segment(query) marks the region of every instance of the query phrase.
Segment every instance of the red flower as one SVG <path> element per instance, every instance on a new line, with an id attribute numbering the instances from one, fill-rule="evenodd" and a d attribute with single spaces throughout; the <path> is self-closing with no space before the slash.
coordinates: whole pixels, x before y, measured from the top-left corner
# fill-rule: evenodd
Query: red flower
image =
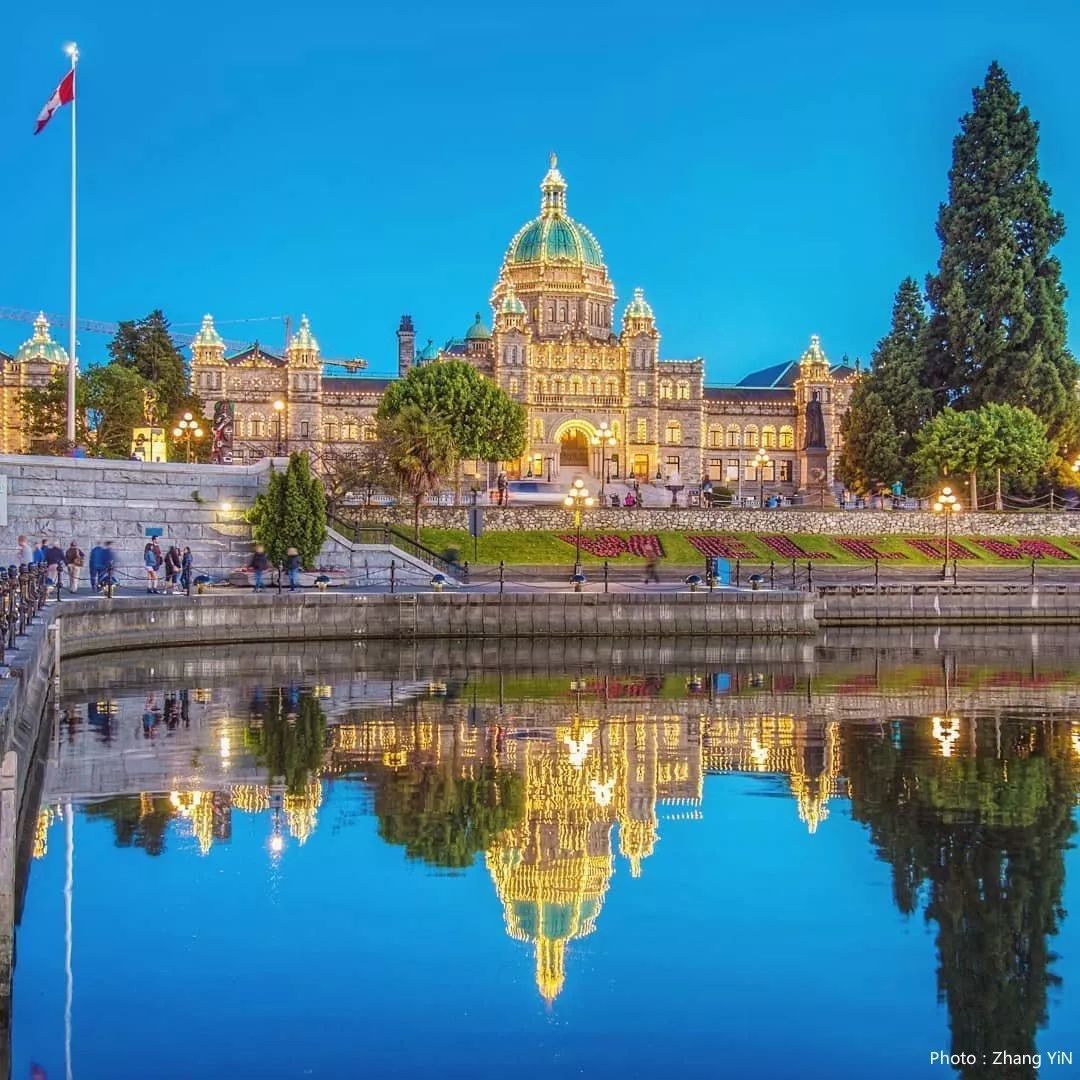
<path id="1" fill-rule="evenodd" d="M 756 555 L 745 543 L 736 537 L 728 535 L 716 536 L 691 535 L 686 537 L 687 541 L 702 554 L 708 557 L 716 557 L 730 559 L 753 559 Z"/>
<path id="2" fill-rule="evenodd" d="M 787 559 L 833 559 L 834 557 L 831 553 L 823 552 L 812 552 L 806 551 L 797 543 L 789 537 L 784 535 L 763 535 L 759 538 L 767 545 L 783 557 Z"/>
<path id="3" fill-rule="evenodd" d="M 905 553 L 881 551 L 875 545 L 874 540 L 868 540 L 857 538 L 837 538 L 837 544 L 858 558 L 870 560 L 879 559 L 907 559 Z"/>

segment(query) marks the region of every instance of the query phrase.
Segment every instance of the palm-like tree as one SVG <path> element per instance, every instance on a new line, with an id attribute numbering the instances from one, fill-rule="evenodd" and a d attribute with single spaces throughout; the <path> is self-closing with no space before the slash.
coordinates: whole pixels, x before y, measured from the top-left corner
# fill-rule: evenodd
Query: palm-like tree
<path id="1" fill-rule="evenodd" d="M 414 404 L 409 404 L 394 416 L 380 422 L 380 438 L 386 450 L 391 470 L 414 501 L 414 539 L 419 540 L 420 505 L 425 495 L 438 491 L 444 481 L 453 471 L 457 457 L 453 436 L 445 421 Z"/>

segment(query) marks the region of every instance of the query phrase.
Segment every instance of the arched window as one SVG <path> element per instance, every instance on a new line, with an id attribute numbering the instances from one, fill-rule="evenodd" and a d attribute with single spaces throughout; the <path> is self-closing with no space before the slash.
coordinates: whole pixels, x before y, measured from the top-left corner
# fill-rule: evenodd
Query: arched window
<path id="1" fill-rule="evenodd" d="M 331 443 L 337 441 L 337 424 L 333 422 L 326 422 L 324 425 L 324 440 Z"/>
<path id="2" fill-rule="evenodd" d="M 534 440 L 543 441 L 544 437 L 544 420 L 538 417 L 534 422 Z"/>
<path id="3" fill-rule="evenodd" d="M 620 422 L 617 420 L 613 420 L 611 423 L 611 431 L 614 437 L 617 439 L 620 437 Z"/>
<path id="4" fill-rule="evenodd" d="M 679 445 L 682 441 L 682 431 L 681 424 L 677 421 L 669 421 L 666 425 L 665 431 L 666 443 L 669 445 Z"/>
<path id="5" fill-rule="evenodd" d="M 665 379 L 660 381 L 659 386 L 659 395 L 660 399 L 669 400 L 672 398 L 672 385 L 670 380 Z"/>
<path id="6" fill-rule="evenodd" d="M 599 395 L 600 391 L 600 380 L 595 377 L 590 377 L 588 381 L 588 392 L 593 395 Z"/>
<path id="7" fill-rule="evenodd" d="M 642 417 L 636 420 L 636 441 L 639 443 L 644 443 L 648 441 L 648 421 Z"/>
<path id="8" fill-rule="evenodd" d="M 577 376 L 572 376 L 570 380 L 570 393 L 576 395 L 581 395 L 583 386 L 581 378 Z"/>
<path id="9" fill-rule="evenodd" d="M 364 441 L 372 442 L 377 440 L 377 425 L 374 417 L 368 417 L 363 421 L 362 436 Z"/>
<path id="10" fill-rule="evenodd" d="M 644 381 L 639 381 L 637 387 L 637 394 L 640 399 L 646 399 L 648 395 L 648 384 Z"/>
<path id="11" fill-rule="evenodd" d="M 609 396 L 616 396 L 618 393 L 618 382 L 614 377 L 610 377 L 605 380 L 604 389 L 604 393 Z"/>
<path id="12" fill-rule="evenodd" d="M 254 413 L 249 415 L 248 424 L 248 433 L 251 438 L 262 438 L 264 435 L 264 419 L 262 414 Z"/>
<path id="13" fill-rule="evenodd" d="M 758 447 L 758 428 L 754 425 L 747 425 L 744 430 L 744 434 L 743 445 L 747 448 L 753 449 Z"/>
<path id="14" fill-rule="evenodd" d="M 776 441 L 776 428 L 771 425 L 767 425 L 762 428 L 761 435 L 761 444 L 764 449 L 775 449 L 777 444 Z"/>
<path id="15" fill-rule="evenodd" d="M 564 379 L 560 376 L 556 376 L 553 380 L 553 392 L 561 396 L 564 393 L 565 387 Z"/>
<path id="16" fill-rule="evenodd" d="M 515 396 L 518 392 L 519 384 L 517 377 L 511 377 L 508 381 L 508 393 Z"/>
<path id="17" fill-rule="evenodd" d="M 726 448 L 733 449 L 740 447 L 740 430 L 737 425 L 733 424 L 728 426 L 726 433 Z"/>
<path id="18" fill-rule="evenodd" d="M 723 444 L 723 430 L 719 425 L 709 426 L 708 433 L 708 444 L 710 448 L 721 448 Z"/>
<path id="19" fill-rule="evenodd" d="M 794 433 L 793 428 L 789 425 L 785 425 L 780 428 L 779 437 L 779 449 L 794 449 Z"/>
<path id="20" fill-rule="evenodd" d="M 341 429 L 341 436 L 343 440 L 350 441 L 356 441 L 359 437 L 359 422 L 354 418 L 347 418 L 342 422 Z"/>
<path id="21" fill-rule="evenodd" d="M 678 400 L 690 400 L 690 387 L 688 381 L 679 381 L 677 385 L 677 391 L 676 396 Z"/>

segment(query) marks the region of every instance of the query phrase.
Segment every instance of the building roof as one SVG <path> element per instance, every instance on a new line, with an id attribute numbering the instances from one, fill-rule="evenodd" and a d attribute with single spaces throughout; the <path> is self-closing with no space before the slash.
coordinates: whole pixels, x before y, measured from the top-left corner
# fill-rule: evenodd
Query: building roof
<path id="1" fill-rule="evenodd" d="M 235 365 L 264 362 L 276 366 L 285 366 L 286 362 L 281 355 L 271 352 L 263 347 L 256 341 L 250 346 L 238 352 L 225 357 L 225 363 Z"/>
<path id="2" fill-rule="evenodd" d="M 214 325 L 212 315 L 207 312 L 203 318 L 200 330 L 195 336 L 191 343 L 193 349 L 202 347 L 223 348 L 224 342 Z"/>
<path id="3" fill-rule="evenodd" d="M 484 340 L 490 340 L 492 335 L 490 330 L 486 326 L 483 321 L 480 312 L 476 312 L 474 322 L 466 332 L 465 337 L 465 341 Z"/>
<path id="4" fill-rule="evenodd" d="M 396 380 L 388 377 L 327 376 L 322 379 L 322 387 L 324 392 L 335 393 L 351 393 L 359 395 L 370 394 L 374 395 L 381 394 Z"/>
<path id="5" fill-rule="evenodd" d="M 799 369 L 798 363 L 794 361 L 787 361 L 749 374 L 739 381 L 737 387 L 783 387 L 788 388 L 793 387 L 798 377 Z"/>
<path id="6" fill-rule="evenodd" d="M 753 386 L 743 386 L 741 383 L 735 386 L 705 386 L 704 391 L 705 401 L 721 401 L 730 403 L 757 402 L 763 403 L 768 402 L 793 403 L 793 398 L 788 387 L 784 386 L 771 387 Z"/>
<path id="7" fill-rule="evenodd" d="M 310 329 L 310 322 L 306 314 L 302 314 L 298 330 L 290 342 L 290 349 L 315 352 L 319 352 L 319 346 Z"/>
<path id="8" fill-rule="evenodd" d="M 49 323 L 41 311 L 34 322 L 34 333 L 18 350 L 12 359 L 16 363 L 42 360 L 54 365 L 66 365 L 68 361 L 68 353 L 63 347 L 52 339 L 49 330 Z"/>

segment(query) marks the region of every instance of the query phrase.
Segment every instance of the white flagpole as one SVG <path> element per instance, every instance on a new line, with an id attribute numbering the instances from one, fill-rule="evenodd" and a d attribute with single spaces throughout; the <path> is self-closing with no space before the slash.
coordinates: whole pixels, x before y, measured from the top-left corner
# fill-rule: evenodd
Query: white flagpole
<path id="1" fill-rule="evenodd" d="M 76 439 L 76 394 L 77 362 L 76 356 L 77 334 L 76 322 L 77 304 L 77 204 L 76 195 L 77 157 L 76 124 L 77 90 L 73 79 L 74 96 L 71 102 L 71 226 L 70 244 L 69 351 L 67 386 L 66 434 L 68 443 L 73 447 Z M 71 69 L 75 71 L 79 57 L 78 46 L 72 42 L 65 48 L 71 59 Z"/>

